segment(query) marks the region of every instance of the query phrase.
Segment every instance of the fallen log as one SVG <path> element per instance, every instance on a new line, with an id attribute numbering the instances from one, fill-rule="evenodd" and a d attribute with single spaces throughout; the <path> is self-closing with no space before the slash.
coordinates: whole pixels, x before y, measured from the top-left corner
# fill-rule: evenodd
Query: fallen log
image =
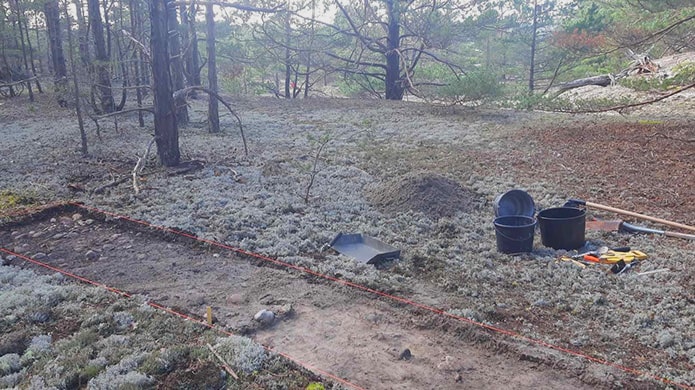
<path id="1" fill-rule="evenodd" d="M 599 75 L 575 80 L 565 83 L 559 85 L 557 93 L 559 94 L 571 89 L 592 85 L 604 87 L 611 85 L 614 79 L 612 75 Z"/>

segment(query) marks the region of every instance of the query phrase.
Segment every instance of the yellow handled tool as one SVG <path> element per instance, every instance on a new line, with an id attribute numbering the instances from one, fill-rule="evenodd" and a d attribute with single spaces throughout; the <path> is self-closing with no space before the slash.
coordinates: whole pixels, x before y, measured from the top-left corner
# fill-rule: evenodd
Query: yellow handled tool
<path id="1" fill-rule="evenodd" d="M 623 252 L 617 251 L 608 251 L 598 256 L 592 254 L 588 254 L 584 256 L 584 260 L 596 263 L 609 264 L 614 264 L 622 260 L 624 263 L 629 263 L 635 260 L 643 260 L 648 258 L 647 254 L 641 251 L 635 250 Z"/>

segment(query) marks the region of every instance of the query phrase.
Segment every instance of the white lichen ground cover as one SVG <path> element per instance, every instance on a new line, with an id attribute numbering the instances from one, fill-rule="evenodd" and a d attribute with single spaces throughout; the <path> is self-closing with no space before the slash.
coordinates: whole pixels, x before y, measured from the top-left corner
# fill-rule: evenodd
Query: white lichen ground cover
<path id="1" fill-rule="evenodd" d="M 653 256 L 640 270 L 668 267 L 671 272 L 639 277 L 635 272 L 616 276 L 595 268 L 584 270 L 554 261 L 558 253 L 542 247 L 537 236 L 535 253 L 516 258 L 496 252 L 491 202 L 500 193 L 519 186 L 534 196 L 538 209 L 562 205 L 572 192 L 567 183 L 546 182 L 541 171 L 535 182 L 515 182 L 514 167 L 484 171 L 485 162 L 476 160 L 474 151 L 505 151 L 529 146 L 509 144 L 508 133 L 523 124 L 547 125 L 571 120 L 566 117 L 450 108 L 433 108 L 420 103 L 331 100 L 286 101 L 274 99 L 239 99 L 237 109 L 244 123 L 250 151 L 249 159 L 243 157 L 240 138 L 231 117 L 223 118 L 224 135 L 209 135 L 201 125 L 180 130 L 183 157 L 205 161 L 204 169 L 182 175 L 168 175 L 151 164 L 145 171 L 141 194 L 135 196 L 128 181 L 102 195 L 69 192 L 66 185 L 78 181 L 90 190 L 109 181 L 109 163 L 119 175 L 128 175 L 149 139 L 151 130 L 137 129 L 134 118 L 120 121 L 118 130 L 106 125 L 100 141 L 91 136 L 91 159 L 82 162 L 75 153 L 79 140 L 73 118 L 25 119 L 11 111 L 3 119 L 0 188 L 31 192 L 46 200 L 71 197 L 105 209 L 189 232 L 380 289 L 414 296 L 444 309 L 499 326 L 515 326 L 523 335 L 578 349 L 619 364 L 638 367 L 650 373 L 683 383 L 695 383 L 695 306 L 692 301 L 692 271 L 686 264 L 695 260 L 693 244 L 677 250 L 663 240 L 647 237 L 629 237 L 629 244 Z M 371 204 L 368 197 L 391 180 L 407 174 L 442 175 L 477 195 L 470 209 L 439 218 L 403 207 L 400 212 L 385 212 Z M 362 232 L 403 250 L 401 262 L 380 271 L 324 249 L 338 232 Z M 318 162 L 318 170 L 307 204 L 304 198 L 321 136 L 330 139 Z M 621 244 L 626 238 L 616 234 L 589 233 L 589 246 Z M 465 161 L 455 167 L 440 164 L 454 155 Z M 442 295 L 426 296 L 421 285 L 433 285 Z M 201 121 L 203 104 L 195 104 L 194 120 Z M 457 297 L 457 306 L 448 306 L 448 297 Z"/>

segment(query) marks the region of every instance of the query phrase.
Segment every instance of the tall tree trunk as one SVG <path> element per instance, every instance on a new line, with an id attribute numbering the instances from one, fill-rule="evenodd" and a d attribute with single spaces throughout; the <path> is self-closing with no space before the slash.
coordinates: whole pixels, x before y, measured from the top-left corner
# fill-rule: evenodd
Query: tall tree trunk
<path id="1" fill-rule="evenodd" d="M 528 86 L 529 90 L 529 94 L 533 94 L 535 86 L 535 59 L 537 39 L 538 21 L 538 12 L 539 8 L 536 0 L 533 1 L 534 8 L 533 12 L 532 35 L 529 72 L 529 82 Z"/>
<path id="2" fill-rule="evenodd" d="M 77 71 L 73 53 L 73 45 L 72 28 L 70 20 L 70 16 L 67 10 L 68 6 L 67 1 L 64 5 L 64 14 L 67 26 L 68 46 L 69 57 L 71 68 L 75 102 L 81 141 L 81 152 L 83 157 L 88 156 L 88 147 L 86 131 L 85 131 L 81 108 L 81 103 L 79 97 L 79 87 L 77 75 Z"/>
<path id="3" fill-rule="evenodd" d="M 82 0 L 74 0 L 74 5 L 75 3 L 78 28 L 78 43 L 79 41 L 78 49 L 82 65 L 91 69 L 91 59 L 89 47 L 89 34 L 88 27 L 84 13 L 84 5 Z"/>
<path id="4" fill-rule="evenodd" d="M 20 7 L 19 0 L 15 0 L 17 29 L 20 35 L 20 40 L 21 44 L 22 54 L 24 64 L 25 78 L 31 77 L 29 69 L 29 65 L 27 57 L 25 41 L 24 40 L 24 35 L 22 31 L 22 27 L 21 20 L 22 12 L 20 11 Z M 31 81 L 27 81 L 26 83 L 28 90 L 29 98 L 31 102 L 35 101 Z"/>
<path id="5" fill-rule="evenodd" d="M 167 9 L 172 0 L 151 0 L 150 5 L 151 37 L 151 61 L 154 92 L 154 113 L 155 135 L 159 159 L 163 166 L 177 166 L 180 161 L 180 153 L 178 141 L 178 130 L 176 120 L 169 65 Z"/>
<path id="6" fill-rule="evenodd" d="M 132 54 L 133 69 L 135 74 L 136 94 L 137 104 L 139 108 L 142 107 L 142 88 L 140 87 L 144 82 L 141 77 L 141 69 L 142 55 L 140 50 L 134 50 Z M 137 2 L 133 0 L 129 0 L 129 4 L 131 28 L 131 34 L 137 38 L 139 35 L 139 28 L 138 17 L 140 10 Z M 144 120 L 143 111 L 139 109 L 138 114 L 139 127 L 144 127 Z"/>
<path id="7" fill-rule="evenodd" d="M 60 21 L 60 12 L 58 0 L 48 0 L 44 5 L 44 10 L 50 50 L 52 62 L 52 67 L 54 75 L 54 87 L 58 102 L 61 107 L 66 107 L 68 102 L 68 88 L 67 69 L 62 44 Z"/>
<path id="8" fill-rule="evenodd" d="M 306 71 L 304 85 L 304 98 L 308 98 L 309 91 L 310 87 L 310 76 L 312 63 L 312 59 L 313 47 L 315 36 L 315 11 L 316 7 L 315 0 L 311 0 L 311 13 L 310 36 L 309 47 L 307 53 L 307 58 Z"/>
<path id="9" fill-rule="evenodd" d="M 39 55 L 37 56 L 39 74 L 43 74 L 45 70 L 44 66 L 44 62 L 42 56 L 41 39 L 39 30 L 40 24 L 38 14 L 39 16 L 39 12 L 37 11 L 34 16 L 34 24 L 35 29 L 34 29 L 36 40 L 36 50 Z"/>
<path id="10" fill-rule="evenodd" d="M 404 92 L 404 88 L 400 79 L 400 59 L 397 51 L 400 46 L 400 0 L 387 0 L 388 30 L 386 61 L 385 94 L 385 98 L 389 100 L 402 100 Z"/>
<path id="11" fill-rule="evenodd" d="M 217 93 L 218 91 L 217 79 L 216 58 L 215 28 L 214 13 L 214 6 L 211 4 L 207 4 L 205 18 L 206 16 L 207 37 L 206 42 L 207 46 L 208 64 L 208 77 L 209 89 Z M 209 131 L 212 133 L 217 133 L 220 131 L 218 106 L 219 104 L 216 98 L 209 96 L 208 113 Z"/>
<path id="12" fill-rule="evenodd" d="M 33 50 L 31 41 L 30 36 L 30 31 L 26 19 L 23 24 L 24 24 L 25 35 L 26 37 L 29 56 L 29 61 L 31 70 L 33 76 L 37 76 L 37 73 L 35 65 Z M 42 87 L 38 78 L 37 77 L 35 81 L 37 89 L 39 93 L 43 93 Z"/>
<path id="13" fill-rule="evenodd" d="M 184 88 L 184 69 L 181 50 L 181 37 L 180 33 L 181 27 L 178 21 L 176 8 L 168 8 L 169 43 L 171 59 L 171 72 L 174 92 Z M 189 123 L 189 117 L 184 94 L 180 94 L 181 98 L 175 101 L 176 107 L 176 114 L 178 125 L 185 126 Z"/>
<path id="14" fill-rule="evenodd" d="M 284 84 L 285 92 L 285 98 L 293 97 L 294 94 L 291 88 L 291 79 L 292 73 L 291 64 L 291 60 L 290 43 L 291 35 L 290 12 L 288 11 L 285 16 L 285 42 L 284 40 L 285 48 L 285 56 L 284 60 L 285 68 L 285 80 Z"/>
<path id="15" fill-rule="evenodd" d="M 109 113 L 115 111 L 115 105 L 112 93 L 111 80 L 109 65 L 110 60 L 107 52 L 103 24 L 101 16 L 99 0 L 88 0 L 88 9 L 90 26 L 94 40 L 95 54 L 95 68 L 97 76 L 97 83 L 96 88 L 98 95 L 101 113 Z"/>
<path id="16" fill-rule="evenodd" d="M 185 74 L 187 78 L 187 82 L 189 86 L 201 86 L 200 63 L 200 57 L 198 45 L 197 33 L 195 23 L 195 15 L 198 7 L 192 4 L 189 9 L 187 5 L 182 5 L 180 9 L 182 23 L 187 25 L 187 28 L 185 36 L 186 55 L 185 56 Z"/>

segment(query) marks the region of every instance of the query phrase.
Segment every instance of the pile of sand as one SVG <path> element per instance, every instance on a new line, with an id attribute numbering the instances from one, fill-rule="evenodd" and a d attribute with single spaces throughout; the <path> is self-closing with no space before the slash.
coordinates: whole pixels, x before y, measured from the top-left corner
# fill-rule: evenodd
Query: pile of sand
<path id="1" fill-rule="evenodd" d="M 374 206 L 388 213 L 411 211 L 421 212 L 429 217 L 436 219 L 441 217 L 454 216 L 458 211 L 469 212 L 481 197 L 476 193 L 464 188 L 457 182 L 439 175 L 428 173 L 411 173 L 388 181 L 368 190 L 367 197 Z"/>

